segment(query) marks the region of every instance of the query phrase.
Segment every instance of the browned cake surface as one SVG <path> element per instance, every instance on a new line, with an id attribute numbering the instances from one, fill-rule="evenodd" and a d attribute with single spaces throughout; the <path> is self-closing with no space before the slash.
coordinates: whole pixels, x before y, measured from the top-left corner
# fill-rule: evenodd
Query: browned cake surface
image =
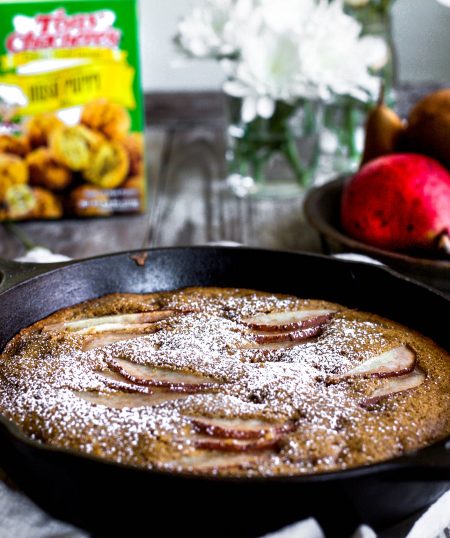
<path id="1" fill-rule="evenodd" d="M 431 341 L 407 328 L 381 317 L 329 303 L 247 290 L 211 288 L 193 288 L 177 291 L 143 295 L 114 294 L 60 311 L 22 331 L 8 345 L 0 361 L 0 412 L 16 422 L 28 436 L 44 443 L 139 466 L 207 473 L 246 475 L 299 474 L 337 470 L 384 460 L 423 446 L 450 434 L 450 355 Z M 305 310 L 312 313 L 299 324 L 262 324 L 257 314 L 293 311 L 296 315 Z M 139 317 L 114 318 L 70 325 L 72 321 L 127 313 L 147 313 Z M 365 373 L 350 371 L 364 362 L 369 365 Z M 399 359 L 407 370 L 393 368 Z M 375 363 L 366 362 L 382 355 Z"/>

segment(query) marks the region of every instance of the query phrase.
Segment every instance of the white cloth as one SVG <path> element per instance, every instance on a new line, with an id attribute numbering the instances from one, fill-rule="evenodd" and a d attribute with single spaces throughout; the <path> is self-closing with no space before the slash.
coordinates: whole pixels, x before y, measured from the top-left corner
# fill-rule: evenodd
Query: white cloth
<path id="1" fill-rule="evenodd" d="M 450 536 L 450 490 L 431 506 L 419 520 L 415 523 L 407 537 L 408 538 L 437 538 Z"/>
<path id="2" fill-rule="evenodd" d="M 0 538 L 87 538 L 88 535 L 72 526 L 53 519 L 40 509 L 24 495 L 17 491 L 12 490 L 4 482 L 0 481 Z"/>
<path id="3" fill-rule="evenodd" d="M 276 532 L 268 534 L 261 538 L 326 538 L 321 528 L 315 519 L 310 518 L 284 528 Z"/>

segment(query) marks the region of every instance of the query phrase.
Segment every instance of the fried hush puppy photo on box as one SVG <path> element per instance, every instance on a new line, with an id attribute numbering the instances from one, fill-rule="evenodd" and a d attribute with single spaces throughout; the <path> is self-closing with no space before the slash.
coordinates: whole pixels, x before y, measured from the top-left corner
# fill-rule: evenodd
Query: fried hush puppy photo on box
<path id="1" fill-rule="evenodd" d="M 52 113 L 37 114 L 24 123 L 24 133 L 20 136 L 0 135 L 0 220 L 10 219 L 21 220 L 42 218 L 47 219 L 60 218 L 66 213 L 82 217 L 110 216 L 114 211 L 110 199 L 110 191 L 118 188 L 128 192 L 138 200 L 140 205 L 144 205 L 145 192 L 144 183 L 144 146 L 142 133 L 129 132 L 131 121 L 127 110 L 121 106 L 102 98 L 94 100 L 83 107 L 78 125 L 67 125 Z"/>
<path id="2" fill-rule="evenodd" d="M 60 191 L 65 189 L 72 183 L 72 172 L 66 165 L 57 159 L 51 149 L 45 147 L 41 147 L 34 150 L 27 155 L 26 160 L 29 170 L 30 184 L 46 188 L 55 191 Z"/>
<path id="3" fill-rule="evenodd" d="M 34 116 L 29 119 L 25 126 L 26 137 L 29 145 L 32 149 L 43 146 L 47 146 L 50 134 L 56 129 L 65 125 L 54 113 L 47 113 L 45 114 L 39 114 Z"/>
<path id="4" fill-rule="evenodd" d="M 36 166 L 28 161 L 34 152 L 27 153 L 30 147 L 27 139 L 21 136 L 15 136 L 4 134 L 0 136 L 0 220 L 23 220 L 41 218 L 50 219 L 61 218 L 63 214 L 62 204 L 59 198 L 48 189 L 53 189 L 53 184 L 49 185 L 45 178 L 46 174 L 50 174 L 50 179 L 53 173 L 51 169 L 42 169 L 39 181 L 35 181 L 36 173 Z M 37 188 L 38 184 L 45 188 Z M 32 159 L 35 164 L 37 159 Z"/>
<path id="5" fill-rule="evenodd" d="M 97 99 L 87 104 L 84 108 L 81 117 L 81 123 L 101 133 L 109 139 L 120 140 L 124 138 L 130 130 L 131 122 L 128 112 L 121 106 L 116 103 L 111 102 L 106 99 Z"/>
<path id="6" fill-rule="evenodd" d="M 81 125 L 73 126 L 64 126 L 56 129 L 50 134 L 49 141 L 49 145 L 56 159 L 73 171 L 82 171 L 88 167 L 95 152 L 102 142 L 102 136 L 98 133 L 91 130 Z"/>
<path id="7" fill-rule="evenodd" d="M 61 218 L 63 214 L 61 200 L 51 192 L 43 188 L 33 187 L 28 184 L 29 178 L 29 173 L 27 165 L 25 161 L 14 155 L 8 154 L 0 154 L 0 218 L 3 220 L 19 220 L 39 218 L 53 219 L 57 218 Z"/>

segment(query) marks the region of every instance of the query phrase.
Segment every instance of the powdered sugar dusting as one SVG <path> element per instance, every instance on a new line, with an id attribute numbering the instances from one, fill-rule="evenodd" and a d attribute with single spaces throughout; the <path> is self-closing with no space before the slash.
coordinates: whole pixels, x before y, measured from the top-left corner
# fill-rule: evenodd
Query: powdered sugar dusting
<path id="1" fill-rule="evenodd" d="M 10 343 L 0 362 L 0 411 L 18 424 L 32 439 L 139 466 L 203 472 L 248 475 L 298 474 L 350 467 L 391 457 L 418 442 L 417 432 L 422 432 L 427 443 L 432 435 L 428 426 L 430 408 L 419 409 L 411 395 L 406 394 L 373 410 L 364 409 L 359 402 L 382 383 L 377 379 L 349 379 L 337 384 L 326 384 L 327 376 L 342 374 L 372 356 L 404 343 L 415 348 L 423 367 L 434 364 L 439 348 L 413 332 L 373 315 L 360 313 L 330 303 L 244 290 L 209 288 L 194 288 L 173 292 L 144 295 L 116 295 L 94 300 L 54 315 L 23 332 Z M 240 320 L 259 313 L 329 309 L 337 311 L 324 326 L 321 335 L 278 349 L 244 349 L 248 328 Z M 55 333 L 42 330 L 45 325 L 70 320 L 158 309 L 177 309 L 181 314 L 153 323 L 151 329 L 86 351 L 86 335 L 61 331 Z M 277 444 L 256 453 L 257 447 L 245 452 L 250 442 L 233 443 L 218 440 L 224 451 L 198 449 L 198 441 L 204 439 L 195 429 L 191 417 L 264 420 L 273 425 Z M 114 359 L 158 369 L 176 371 L 190 376 L 191 385 L 186 387 L 182 382 L 161 387 L 120 378 L 120 373 L 111 373 L 110 366 Z M 450 376 L 441 375 L 439 383 L 428 382 L 418 389 L 432 393 L 434 414 L 450 410 L 449 396 L 441 386 Z M 195 385 L 195 375 L 214 381 L 204 387 Z M 407 417 L 415 417 L 407 422 L 395 415 L 402 405 Z M 447 418 L 434 435 L 450 430 Z M 441 362 L 450 371 L 449 360 Z M 244 450 L 234 456 L 229 450 Z"/>

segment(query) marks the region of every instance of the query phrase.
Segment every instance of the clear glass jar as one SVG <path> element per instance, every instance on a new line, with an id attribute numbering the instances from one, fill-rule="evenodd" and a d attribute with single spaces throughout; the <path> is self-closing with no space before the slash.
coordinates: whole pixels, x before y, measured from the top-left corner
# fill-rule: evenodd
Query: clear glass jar
<path id="1" fill-rule="evenodd" d="M 258 117 L 247 123 L 242 120 L 242 99 L 228 96 L 228 110 L 229 114 L 227 159 L 228 169 L 227 182 L 232 191 L 239 197 L 251 196 L 264 197 L 286 197 L 303 194 L 314 182 L 319 156 L 319 143 L 322 124 L 322 104 L 318 101 L 300 101 L 292 104 L 277 100 L 273 115 L 268 119 Z"/>
<path id="2" fill-rule="evenodd" d="M 397 60 L 392 31 L 392 25 L 391 10 L 394 0 L 367 0 L 363 1 L 359 0 L 356 2 L 347 0 L 345 3 L 345 11 L 356 19 L 362 26 L 362 30 L 361 35 L 378 37 L 385 41 L 387 48 L 387 56 L 385 64 L 375 69 L 372 72 L 380 77 L 384 83 L 386 103 L 390 105 L 394 104 L 395 98 L 395 88 L 397 84 Z"/>
<path id="3" fill-rule="evenodd" d="M 358 167 L 362 156 L 364 141 L 364 127 L 368 111 L 375 104 L 372 102 L 364 104 L 347 97 L 337 96 L 324 106 L 324 125 L 320 145 L 320 158 L 318 176 L 318 183 L 324 182 L 338 173 L 354 172 Z M 396 54 L 392 36 L 391 13 L 392 0 L 346 0 L 345 5 L 345 11 L 356 19 L 362 26 L 362 35 L 368 35 L 383 39 L 386 44 L 387 54 L 385 64 L 372 69 L 373 74 L 380 77 L 380 88 L 383 80 L 385 101 L 390 106 L 395 105 L 396 67 Z"/>

